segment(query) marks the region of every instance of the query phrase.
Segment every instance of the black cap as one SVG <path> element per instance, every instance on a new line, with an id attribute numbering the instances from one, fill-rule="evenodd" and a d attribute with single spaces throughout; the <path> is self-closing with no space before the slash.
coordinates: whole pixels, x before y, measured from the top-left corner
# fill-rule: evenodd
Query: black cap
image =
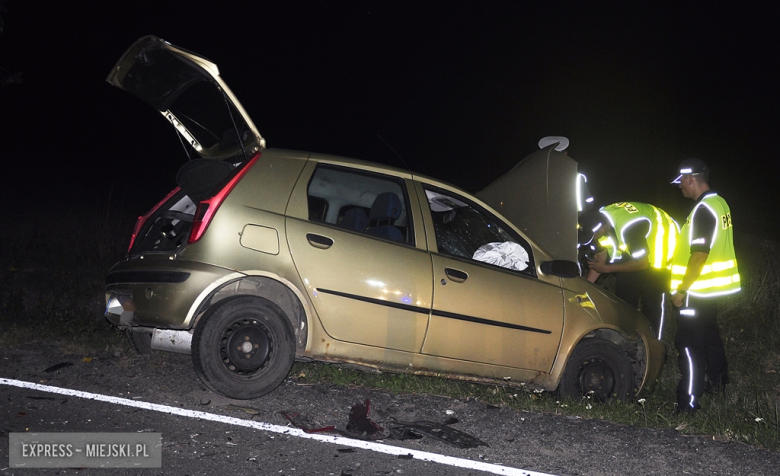
<path id="1" fill-rule="evenodd" d="M 580 246 L 590 244 L 594 237 L 595 232 L 600 228 L 606 220 L 604 216 L 600 213 L 600 209 L 596 208 L 583 212 L 578 219 L 578 243 Z"/>
<path id="2" fill-rule="evenodd" d="M 692 157 L 684 160 L 680 164 L 678 168 L 680 174 L 670 183 L 679 183 L 683 175 L 690 174 L 698 174 L 703 173 L 710 172 L 710 170 L 704 161 L 700 159 Z"/>

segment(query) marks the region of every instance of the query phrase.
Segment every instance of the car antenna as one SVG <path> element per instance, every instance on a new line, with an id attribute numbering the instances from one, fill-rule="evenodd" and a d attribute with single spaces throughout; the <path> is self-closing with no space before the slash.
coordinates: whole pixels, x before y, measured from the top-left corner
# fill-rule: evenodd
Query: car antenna
<path id="1" fill-rule="evenodd" d="M 413 174 L 412 170 L 411 170 L 403 159 L 388 142 L 384 140 L 385 139 L 380 136 L 382 135 L 377 134 L 377 137 L 395 154 L 403 164 L 405 168 L 409 171 L 410 174 Z"/>

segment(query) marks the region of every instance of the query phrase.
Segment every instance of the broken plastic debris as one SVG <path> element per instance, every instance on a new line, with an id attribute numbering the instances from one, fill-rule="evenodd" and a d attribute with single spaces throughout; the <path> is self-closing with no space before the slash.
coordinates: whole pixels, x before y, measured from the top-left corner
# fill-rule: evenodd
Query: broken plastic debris
<path id="1" fill-rule="evenodd" d="M 44 370 L 43 372 L 48 373 L 56 371 L 66 367 L 73 366 L 74 364 L 70 362 L 63 362 L 54 365 Z"/>
<path id="2" fill-rule="evenodd" d="M 340 433 L 345 436 L 368 440 L 375 440 L 387 438 L 391 433 L 379 425 L 368 417 L 370 410 L 370 400 L 366 399 L 363 403 L 357 403 L 353 405 L 350 413 L 348 422 L 345 430 L 335 429 Z"/>
<path id="3" fill-rule="evenodd" d="M 306 414 L 302 414 L 292 411 L 282 411 L 281 414 L 291 422 L 295 426 L 301 429 L 305 432 L 308 433 L 329 432 L 335 430 L 335 426 L 324 425 L 318 422 Z"/>
<path id="4" fill-rule="evenodd" d="M 226 405 L 224 408 L 228 410 L 240 410 L 246 412 L 250 414 L 255 415 L 260 413 L 259 410 L 249 407 L 240 406 L 229 404 L 231 405 Z"/>
<path id="5" fill-rule="evenodd" d="M 290 411 L 281 412 L 292 424 L 308 433 L 323 432 L 337 432 L 343 436 L 365 440 L 394 439 L 399 440 L 420 439 L 424 436 L 429 436 L 460 448 L 475 448 L 479 446 L 489 446 L 488 444 L 468 434 L 446 425 L 458 423 L 458 419 L 450 417 L 442 424 L 429 421 L 404 421 L 392 420 L 386 423 L 384 427 L 373 421 L 369 418 L 370 406 L 370 400 L 366 399 L 363 403 L 357 403 L 352 406 L 346 428 L 342 429 L 320 423 L 308 415 Z M 352 449 L 339 449 L 338 452 L 352 452 Z M 242 407 L 237 407 L 230 405 L 225 408 L 232 407 L 238 409 L 246 409 Z"/>
<path id="6" fill-rule="evenodd" d="M 433 437 L 442 441 L 461 448 L 475 448 L 479 446 L 489 446 L 488 444 L 466 433 L 448 426 L 428 421 L 415 421 L 409 422 L 399 421 L 395 421 L 396 426 L 391 428 L 391 432 L 402 430 L 418 433 Z"/>

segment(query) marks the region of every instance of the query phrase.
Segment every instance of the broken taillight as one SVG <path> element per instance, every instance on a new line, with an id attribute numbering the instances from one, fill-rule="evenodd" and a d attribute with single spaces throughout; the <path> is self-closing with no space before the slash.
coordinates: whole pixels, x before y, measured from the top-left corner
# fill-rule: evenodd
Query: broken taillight
<path id="1" fill-rule="evenodd" d="M 180 191 L 180 187 L 176 187 L 148 212 L 141 216 L 139 216 L 134 226 L 130 242 L 128 249 L 128 254 L 133 246 L 138 234 L 148 219 L 165 203 L 174 195 Z"/>
<path id="2" fill-rule="evenodd" d="M 261 155 L 259 151 L 220 191 L 210 198 L 199 202 L 194 218 L 192 227 L 188 243 L 191 244 L 196 242 L 202 237 L 221 204 L 240 180 L 258 160 Z"/>

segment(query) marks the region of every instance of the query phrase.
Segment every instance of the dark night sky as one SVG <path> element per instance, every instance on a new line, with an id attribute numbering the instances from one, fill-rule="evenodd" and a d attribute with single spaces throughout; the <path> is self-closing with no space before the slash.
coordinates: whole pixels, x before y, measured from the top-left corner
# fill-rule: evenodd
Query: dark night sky
<path id="1" fill-rule="evenodd" d="M 6 0 L 5 30 L 0 37 L 0 66 L 4 75 L 22 70 L 24 82 L 0 87 L 0 146 L 2 197 L 15 211 L 66 206 L 76 209 L 112 198 L 132 214 L 142 214 L 174 186 L 174 173 L 186 158 L 171 127 L 148 106 L 103 81 L 116 60 L 135 39 L 151 33 L 214 60 L 271 147 L 318 151 L 403 166 L 380 136 L 400 154 L 412 170 L 440 178 L 476 192 L 534 150 L 542 135 L 565 135 L 571 139 L 569 154 L 579 162 L 600 204 L 626 200 L 651 202 L 682 219 L 691 205 L 670 182 L 678 162 L 690 154 L 706 160 L 713 170 L 712 185 L 731 203 L 735 226 L 779 236 L 773 214 L 763 219 L 763 211 L 780 203 L 780 190 L 775 153 L 780 132 L 780 74 L 779 7 L 772 1 L 724 8 L 697 4 L 661 7 L 652 2 L 599 3 L 442 1 L 438 2 L 365 1 L 147 2 L 46 2 Z"/>

